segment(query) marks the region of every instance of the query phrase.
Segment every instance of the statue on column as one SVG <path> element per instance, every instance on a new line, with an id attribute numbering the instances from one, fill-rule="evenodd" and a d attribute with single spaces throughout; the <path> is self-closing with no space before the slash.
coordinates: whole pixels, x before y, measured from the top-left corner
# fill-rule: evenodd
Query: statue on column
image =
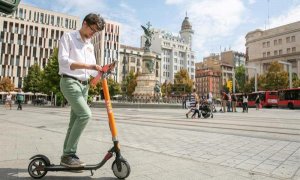
<path id="1" fill-rule="evenodd" d="M 144 32 L 144 36 L 146 39 L 144 49 L 145 52 L 150 52 L 150 48 L 153 34 L 154 34 L 154 31 L 150 29 L 151 25 L 149 21 L 146 25 L 149 27 L 146 28 L 145 26 L 141 25 L 142 29 L 143 27 Z"/>

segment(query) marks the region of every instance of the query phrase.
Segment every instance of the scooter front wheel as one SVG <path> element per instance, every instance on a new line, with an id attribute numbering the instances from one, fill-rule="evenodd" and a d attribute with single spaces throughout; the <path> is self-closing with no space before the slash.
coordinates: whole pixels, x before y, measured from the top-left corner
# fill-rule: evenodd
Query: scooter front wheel
<path id="1" fill-rule="evenodd" d="M 44 170 L 44 168 L 46 165 L 46 163 L 44 159 L 40 158 L 35 158 L 37 159 L 33 159 L 28 166 L 28 172 L 31 177 L 35 179 L 39 179 L 43 177 L 47 174 L 47 171 Z"/>
<path id="2" fill-rule="evenodd" d="M 124 160 L 120 160 L 121 166 L 121 170 L 119 171 L 118 169 L 116 160 L 115 160 L 112 165 L 112 170 L 115 176 L 120 179 L 124 179 L 128 177 L 130 173 L 131 169 L 130 170 L 130 166 L 128 162 Z"/>

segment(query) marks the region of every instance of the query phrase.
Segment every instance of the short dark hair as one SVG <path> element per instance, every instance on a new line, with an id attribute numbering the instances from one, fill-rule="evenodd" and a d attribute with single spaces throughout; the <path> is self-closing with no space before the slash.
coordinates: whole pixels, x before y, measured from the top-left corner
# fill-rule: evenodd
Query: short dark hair
<path id="1" fill-rule="evenodd" d="M 89 26 L 94 25 L 98 26 L 97 27 L 98 32 L 99 31 L 103 30 L 105 26 L 105 22 L 103 18 L 98 14 L 91 13 L 87 15 L 86 15 L 83 21 L 85 21 Z"/>

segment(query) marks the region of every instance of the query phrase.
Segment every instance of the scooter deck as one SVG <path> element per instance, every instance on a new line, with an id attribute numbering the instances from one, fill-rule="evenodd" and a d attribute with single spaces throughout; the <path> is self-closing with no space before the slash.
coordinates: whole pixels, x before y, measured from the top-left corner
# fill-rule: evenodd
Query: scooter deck
<path id="1" fill-rule="evenodd" d="M 45 165 L 44 170 L 49 171 L 63 171 L 78 170 L 95 170 L 101 167 L 100 164 L 96 164 L 94 165 L 88 165 L 80 167 L 68 167 L 60 165 L 54 165 L 46 166 Z"/>

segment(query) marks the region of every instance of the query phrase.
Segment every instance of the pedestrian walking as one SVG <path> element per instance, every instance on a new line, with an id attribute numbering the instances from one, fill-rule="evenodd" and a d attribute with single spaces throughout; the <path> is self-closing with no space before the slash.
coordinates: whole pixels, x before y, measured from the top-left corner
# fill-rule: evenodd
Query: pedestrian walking
<path id="1" fill-rule="evenodd" d="M 5 107 L 10 109 L 11 111 L 12 107 L 12 95 L 9 91 L 6 97 Z"/>
<path id="2" fill-rule="evenodd" d="M 186 103 L 187 99 L 186 96 L 183 96 L 182 99 L 182 108 L 185 109 L 186 109 Z"/>
<path id="3" fill-rule="evenodd" d="M 231 94 L 232 102 L 232 112 L 238 112 L 236 110 L 237 102 L 237 98 L 235 93 L 233 93 Z"/>
<path id="4" fill-rule="evenodd" d="M 228 97 L 226 93 L 224 91 L 222 94 L 222 102 L 223 112 L 225 113 L 226 112 L 226 108 L 228 100 Z"/>
<path id="5" fill-rule="evenodd" d="M 20 88 L 19 90 L 16 97 L 17 102 L 18 106 L 17 110 L 22 110 L 22 104 L 24 100 L 24 95 L 23 97 L 22 91 Z"/>
<path id="6" fill-rule="evenodd" d="M 231 101 L 232 103 L 231 95 L 228 91 L 227 98 L 228 96 L 227 105 L 227 112 L 232 112 L 231 108 L 232 110 L 232 105 Z"/>
<path id="7" fill-rule="evenodd" d="M 247 112 L 248 114 L 248 95 L 245 93 L 244 92 L 243 99 L 243 112 Z"/>
<path id="8" fill-rule="evenodd" d="M 256 111 L 257 110 L 259 110 L 260 106 L 260 101 L 261 103 L 260 98 L 258 93 L 255 100 Z"/>
<path id="9" fill-rule="evenodd" d="M 196 92 L 196 89 L 193 89 L 193 92 L 190 97 L 190 108 L 186 114 L 186 118 L 188 118 L 190 113 L 196 109 L 196 102 L 199 101 L 199 97 Z"/>

